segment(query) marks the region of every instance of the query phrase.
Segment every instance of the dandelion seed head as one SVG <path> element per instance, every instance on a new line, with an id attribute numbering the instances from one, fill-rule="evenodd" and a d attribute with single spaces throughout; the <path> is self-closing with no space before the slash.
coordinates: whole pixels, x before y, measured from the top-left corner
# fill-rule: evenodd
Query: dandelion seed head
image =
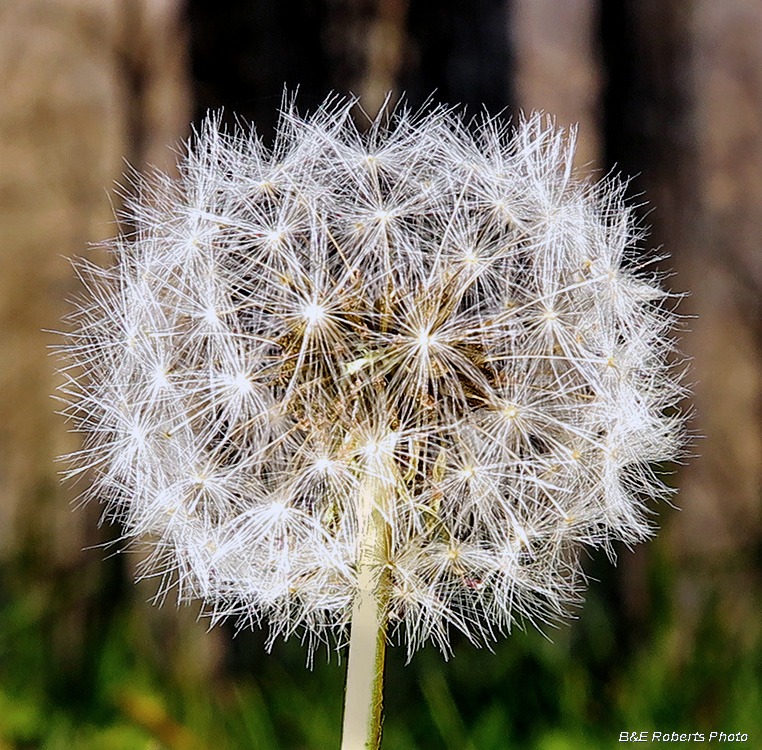
<path id="1" fill-rule="evenodd" d="M 132 230 L 112 242 L 110 267 L 79 264 L 85 291 L 72 316 L 72 332 L 61 350 L 66 359 L 68 414 L 83 432 L 84 448 L 70 457 L 74 475 L 87 468 L 93 481 L 85 497 L 103 500 L 105 513 L 150 550 L 142 569 L 184 599 L 204 599 L 215 621 L 227 615 L 270 626 L 272 638 L 303 632 L 309 641 L 343 641 L 357 591 L 360 542 L 369 512 L 379 510 L 388 540 L 378 565 L 390 579 L 386 617 L 410 654 L 428 640 L 447 651 L 450 630 L 460 630 L 475 643 L 488 642 L 520 620 L 552 623 L 578 602 L 582 584 L 580 549 L 641 542 L 653 533 L 650 501 L 670 497 L 653 466 L 681 455 L 684 388 L 668 364 L 674 349 L 670 298 L 633 249 L 643 234 L 633 224 L 617 180 L 596 184 L 572 171 L 573 139 L 540 115 L 519 121 L 512 131 L 494 118 L 469 126 L 452 110 L 386 113 L 363 135 L 348 116 L 354 102 L 331 99 L 308 117 L 286 106 L 272 151 L 244 130 L 225 131 L 211 115 L 180 157 L 179 178 L 145 177 L 127 210 Z M 384 504 L 376 508 L 367 488 L 381 488 Z"/>

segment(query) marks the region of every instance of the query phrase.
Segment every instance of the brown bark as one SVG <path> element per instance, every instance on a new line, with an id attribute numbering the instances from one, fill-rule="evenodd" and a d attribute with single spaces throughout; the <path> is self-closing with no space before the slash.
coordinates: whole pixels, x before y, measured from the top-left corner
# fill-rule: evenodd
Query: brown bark
<path id="1" fill-rule="evenodd" d="M 331 0 L 328 4 L 328 20 L 325 33 L 326 46 L 334 61 L 333 84 L 338 91 L 347 91 L 359 96 L 363 107 L 371 117 L 375 116 L 389 94 L 395 98 L 398 94 L 399 77 L 405 53 L 408 0 Z"/>
<path id="2" fill-rule="evenodd" d="M 112 232 L 110 208 L 103 189 L 121 173 L 120 157 L 124 149 L 120 96 L 107 41 L 113 34 L 114 14 L 86 2 L 33 1 L 6 6 L 0 17 L 0 76 L 4 89 L 0 98 L 0 163 L 4 164 L 0 180 L 0 250 L 3 256 L 3 273 L 0 277 L 0 323 L 3 366 L 0 370 L 0 448 L 3 470 L 0 475 L 0 545 L 6 554 L 31 533 L 49 541 L 53 558 L 61 563 L 76 557 L 86 538 L 84 515 L 73 516 L 62 494 L 71 495 L 71 488 L 60 490 L 55 455 L 77 447 L 76 438 L 67 434 L 62 420 L 54 417 L 50 396 L 58 379 L 45 347 L 56 340 L 41 329 L 59 329 L 65 294 L 71 290 L 71 270 L 64 257 L 83 253 L 88 240 L 96 240 Z"/>
<path id="3" fill-rule="evenodd" d="M 696 430 L 704 437 L 695 445 L 699 456 L 682 474 L 681 503 L 685 510 L 673 519 L 670 536 L 683 567 L 683 590 L 694 603 L 711 594 L 711 582 L 717 586 L 723 600 L 723 612 L 732 630 L 746 630 L 746 624 L 757 619 L 754 610 L 759 602 L 752 590 L 756 553 L 762 534 L 762 328 L 759 317 L 762 288 L 762 43 L 762 6 L 754 0 L 731 0 L 721 3 L 696 0 L 691 24 L 695 137 L 695 211 L 698 218 L 687 238 L 692 246 L 680 248 L 678 262 L 693 296 L 686 310 L 697 314 L 685 343 L 696 373 Z"/>
<path id="4" fill-rule="evenodd" d="M 75 511 L 70 502 L 83 486 L 60 485 L 56 455 L 77 449 L 78 440 L 55 410 L 51 395 L 62 380 L 46 347 L 61 341 L 43 330 L 61 330 L 67 295 L 78 291 L 67 257 L 97 254 L 86 245 L 116 234 L 108 191 L 123 177 L 125 156 L 138 169 L 149 163 L 165 167 L 175 160 L 169 148 L 186 134 L 189 109 L 184 37 L 181 20 L 182 3 L 177 0 L 126 0 L 96 4 L 85 0 L 26 0 L 2 5 L 0 12 L 0 248 L 3 257 L 0 279 L 0 555 L 7 561 L 26 548 L 26 575 L 50 592 L 72 591 L 73 600 L 56 603 L 62 610 L 53 637 L 72 660 L 77 658 L 87 600 L 97 598 L 104 551 L 82 549 L 104 539 L 96 527 L 98 507 Z M 209 644 L 199 651 L 201 662 L 214 658 Z M 191 631 L 171 627 L 171 633 Z"/>
<path id="5" fill-rule="evenodd" d="M 578 124 L 579 128 L 575 164 L 600 168 L 601 70 L 596 36 L 598 0 L 512 0 L 510 26 L 515 62 L 515 88 L 518 107 L 525 111 L 540 110 L 554 116 L 560 126 L 567 127 Z"/>
<path id="6" fill-rule="evenodd" d="M 678 505 L 683 509 L 669 518 L 665 536 L 667 552 L 676 565 L 678 606 L 688 629 L 702 611 L 709 597 L 720 596 L 723 613 L 733 627 L 750 621 L 741 613 L 757 601 L 748 588 L 754 579 L 754 555 L 762 533 L 762 367 L 760 318 L 762 223 L 759 210 L 762 200 L 762 8 L 756 0 L 682 0 L 672 3 L 635 0 L 629 4 L 633 47 L 630 51 L 634 98 L 622 137 L 637 145 L 632 159 L 640 162 L 643 173 L 641 184 L 655 208 L 650 217 L 656 243 L 662 242 L 673 257 L 678 273 L 672 287 L 691 292 L 678 311 L 690 317 L 681 347 L 692 360 L 695 412 L 692 430 L 701 437 L 691 446 L 697 455 L 680 471 Z"/>

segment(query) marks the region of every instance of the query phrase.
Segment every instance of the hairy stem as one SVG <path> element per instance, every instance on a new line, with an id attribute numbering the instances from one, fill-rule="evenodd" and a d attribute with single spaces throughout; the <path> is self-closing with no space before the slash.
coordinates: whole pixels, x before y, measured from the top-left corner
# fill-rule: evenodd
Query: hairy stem
<path id="1" fill-rule="evenodd" d="M 384 481 L 379 478 L 367 480 L 361 494 L 361 543 L 358 562 L 358 592 L 353 606 L 345 698 L 341 750 L 378 750 L 381 739 L 383 694 L 389 574 L 386 565 L 388 550 L 388 525 L 381 512 L 387 491 Z"/>

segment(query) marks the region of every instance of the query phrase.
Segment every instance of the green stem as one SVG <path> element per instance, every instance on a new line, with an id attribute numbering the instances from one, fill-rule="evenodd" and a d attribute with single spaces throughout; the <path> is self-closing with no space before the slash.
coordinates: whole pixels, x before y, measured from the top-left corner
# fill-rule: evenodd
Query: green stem
<path id="1" fill-rule="evenodd" d="M 369 480 L 361 493 L 361 541 L 358 563 L 358 592 L 353 605 L 345 697 L 341 750 L 378 750 L 381 740 L 383 695 L 389 574 L 386 565 L 388 550 L 388 526 L 379 508 L 384 499 L 384 482 L 377 480 Z"/>

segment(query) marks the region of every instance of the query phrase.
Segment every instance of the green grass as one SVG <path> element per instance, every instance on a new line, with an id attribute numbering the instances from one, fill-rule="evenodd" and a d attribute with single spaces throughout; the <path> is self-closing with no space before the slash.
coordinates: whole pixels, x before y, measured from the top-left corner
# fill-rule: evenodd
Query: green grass
<path id="1" fill-rule="evenodd" d="M 388 658 L 384 750 L 504 750 L 511 747 L 538 750 L 604 749 L 617 747 L 620 731 L 747 731 L 752 747 L 762 738 L 762 650 L 756 620 L 730 627 L 719 598 L 703 607 L 694 627 L 687 633 L 681 612 L 669 601 L 675 575 L 662 563 L 652 562 L 648 587 L 649 617 L 639 622 L 622 614 L 615 572 L 599 564 L 602 581 L 594 582 L 579 620 L 552 632 L 553 641 L 534 631 L 516 633 L 496 644 L 494 654 L 457 641 L 453 658 L 446 663 L 435 649 L 422 649 L 407 666 L 403 648 L 391 649 Z M 174 645 L 174 661 L 145 641 L 144 610 L 129 602 L 133 589 L 110 575 L 111 585 L 93 583 L 85 607 L 73 580 L 29 581 L 20 574 L 2 581 L 0 608 L 0 750 L 194 750 L 198 748 L 272 750 L 308 750 L 338 747 L 344 666 L 318 653 L 313 670 L 304 668 L 305 653 L 299 642 L 276 644 L 272 654 L 265 653 L 262 634 L 224 632 L 228 652 L 221 669 L 207 680 L 189 679 L 170 665 L 194 660 L 181 642 Z M 66 625 L 71 609 L 79 607 L 78 629 Z"/>

